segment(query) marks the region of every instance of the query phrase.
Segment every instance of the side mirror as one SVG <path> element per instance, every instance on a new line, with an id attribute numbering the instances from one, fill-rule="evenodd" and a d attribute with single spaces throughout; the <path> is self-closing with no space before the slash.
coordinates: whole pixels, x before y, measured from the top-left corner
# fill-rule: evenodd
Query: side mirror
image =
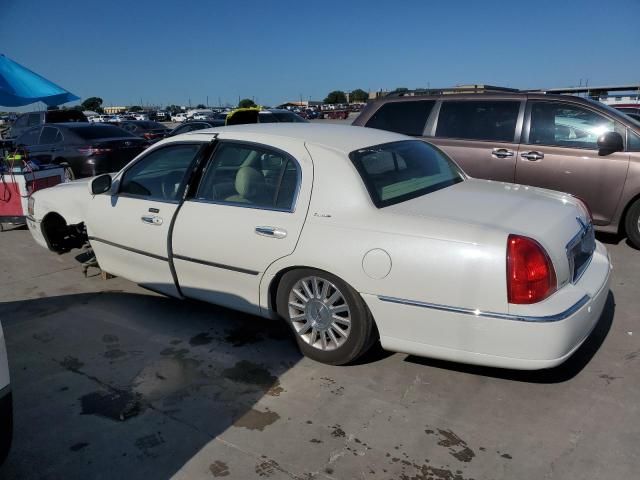
<path id="1" fill-rule="evenodd" d="M 604 133 L 598 137 L 597 142 L 598 147 L 600 156 L 608 155 L 615 152 L 624 151 L 624 146 L 622 136 L 616 132 L 610 131 Z"/>
<path id="2" fill-rule="evenodd" d="M 105 193 L 109 191 L 111 187 L 112 183 L 112 179 L 110 174 L 104 174 L 96 177 L 91 180 L 89 184 L 89 190 L 92 195 L 97 195 Z"/>

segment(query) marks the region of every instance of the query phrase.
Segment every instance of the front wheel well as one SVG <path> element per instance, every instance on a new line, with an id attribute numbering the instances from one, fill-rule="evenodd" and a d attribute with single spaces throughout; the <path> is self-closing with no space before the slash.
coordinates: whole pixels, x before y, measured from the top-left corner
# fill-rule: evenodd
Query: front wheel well
<path id="1" fill-rule="evenodd" d="M 64 253 L 74 248 L 81 248 L 88 240 L 84 223 L 69 225 L 62 215 L 56 212 L 50 212 L 46 214 L 41 223 L 41 231 L 49 249 L 58 253 Z"/>

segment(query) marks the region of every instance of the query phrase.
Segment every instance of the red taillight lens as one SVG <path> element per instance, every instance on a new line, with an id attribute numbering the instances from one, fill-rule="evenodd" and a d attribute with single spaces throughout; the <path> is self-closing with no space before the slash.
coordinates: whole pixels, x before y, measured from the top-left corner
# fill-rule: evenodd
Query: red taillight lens
<path id="1" fill-rule="evenodd" d="M 553 293 L 557 287 L 556 275 L 551 260 L 541 245 L 533 239 L 517 235 L 509 235 L 507 249 L 507 280 L 508 302 L 515 304 L 532 304 L 543 300 Z"/>

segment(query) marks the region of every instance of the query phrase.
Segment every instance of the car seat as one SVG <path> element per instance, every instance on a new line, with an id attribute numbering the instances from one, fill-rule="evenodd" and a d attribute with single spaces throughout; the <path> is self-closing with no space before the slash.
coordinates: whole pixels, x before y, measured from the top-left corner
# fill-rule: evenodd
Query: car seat
<path id="1" fill-rule="evenodd" d="M 230 202 L 255 204 L 269 206 L 273 203 L 267 191 L 265 179 L 262 173 L 253 167 L 243 166 L 237 172 L 234 185 L 237 193 L 226 198 L 225 200 Z"/>

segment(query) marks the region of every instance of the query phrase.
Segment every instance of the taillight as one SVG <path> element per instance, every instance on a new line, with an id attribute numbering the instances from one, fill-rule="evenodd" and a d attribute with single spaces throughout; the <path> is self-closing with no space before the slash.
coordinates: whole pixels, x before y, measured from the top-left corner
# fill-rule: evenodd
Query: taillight
<path id="1" fill-rule="evenodd" d="M 81 154 L 89 156 L 101 154 L 111 152 L 111 148 L 102 148 L 90 146 L 86 147 L 82 147 L 78 148 L 78 150 Z"/>
<path id="2" fill-rule="evenodd" d="M 515 304 L 532 304 L 543 300 L 556 291 L 557 287 L 557 282 L 554 267 L 544 248 L 536 241 L 527 237 L 516 235 L 509 235 L 507 247 L 507 282 L 508 302 Z"/>

